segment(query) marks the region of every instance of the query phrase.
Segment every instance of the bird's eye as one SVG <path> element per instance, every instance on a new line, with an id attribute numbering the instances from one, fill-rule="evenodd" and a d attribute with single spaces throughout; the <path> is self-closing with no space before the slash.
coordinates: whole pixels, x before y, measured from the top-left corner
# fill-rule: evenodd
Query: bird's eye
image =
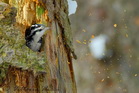
<path id="1" fill-rule="evenodd" d="M 35 26 L 31 26 L 30 29 L 30 30 L 34 30 L 36 27 Z"/>

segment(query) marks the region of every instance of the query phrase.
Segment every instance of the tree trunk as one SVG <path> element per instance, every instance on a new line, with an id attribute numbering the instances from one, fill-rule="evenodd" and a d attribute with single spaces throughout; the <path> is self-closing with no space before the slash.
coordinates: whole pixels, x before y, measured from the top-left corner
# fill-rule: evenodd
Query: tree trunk
<path id="1" fill-rule="evenodd" d="M 1 7 L 2 7 L 0 11 L 1 12 L 0 19 L 1 20 L 0 25 L 0 37 L 2 44 L 0 44 L 0 93 L 47 93 L 45 92 L 52 93 L 76 93 L 76 88 L 74 76 L 74 73 L 72 65 L 72 57 L 76 58 L 72 46 L 71 30 L 69 21 L 68 16 L 68 11 L 67 0 L 12 0 L 2 0 L 7 3 L 9 4 L 1 3 L 0 2 Z M 44 46 L 41 53 L 37 53 L 33 52 L 24 45 L 25 42 L 24 37 L 25 29 L 35 23 L 41 23 L 51 27 L 51 29 L 44 37 L 44 42 L 45 40 Z M 16 23 L 15 20 L 15 13 L 16 15 Z M 9 43 L 4 43 L 7 42 Z"/>

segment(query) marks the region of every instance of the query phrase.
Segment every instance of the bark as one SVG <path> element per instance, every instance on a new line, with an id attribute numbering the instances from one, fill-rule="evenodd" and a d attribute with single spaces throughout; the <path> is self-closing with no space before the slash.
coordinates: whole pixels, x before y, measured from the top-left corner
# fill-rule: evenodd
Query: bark
<path id="1" fill-rule="evenodd" d="M 76 93 L 76 88 L 72 63 L 72 57 L 76 58 L 74 51 L 72 47 L 72 41 L 70 23 L 68 17 L 68 11 L 67 0 L 18 0 L 20 1 L 12 0 L 6 1 L 8 0 L 5 1 L 9 4 L 3 7 L 7 7 L 2 11 L 1 25 L 2 23 L 4 27 L 7 27 L 11 29 L 9 30 L 1 27 L 1 33 L 6 35 L 0 35 L 0 37 L 5 38 L 3 42 L 1 38 L 2 46 L 0 44 L 1 50 L 0 52 L 1 54 L 0 60 L 2 61 L 0 65 L 0 92 L 5 93 L 40 93 Z M 25 29 L 29 26 L 35 23 L 41 23 L 51 27 L 51 29 L 44 37 L 44 42 L 45 40 L 44 46 L 41 53 L 35 53 L 28 49 L 23 45 L 25 43 L 24 38 Z M 18 35 L 20 39 L 18 40 L 14 37 L 10 34 L 12 37 L 8 37 L 7 34 L 8 32 L 13 32 L 13 33 Z M 9 51 L 5 52 L 6 50 L 4 49 L 8 49 L 13 51 L 12 53 L 12 57 L 8 56 Z M 13 47 L 8 46 L 8 44 L 13 44 Z M 10 11 L 6 12 L 7 16 L 5 14 L 5 9 Z M 16 23 L 14 19 L 15 15 L 14 14 L 16 14 Z M 10 15 L 10 19 L 7 20 L 9 21 L 4 21 L 9 17 Z M 7 47 L 5 43 L 6 40 L 8 42 Z M 7 58 L 11 58 L 8 61 Z M 11 16 L 11 12 L 13 16 Z M 14 11 L 16 10 L 17 12 Z"/>

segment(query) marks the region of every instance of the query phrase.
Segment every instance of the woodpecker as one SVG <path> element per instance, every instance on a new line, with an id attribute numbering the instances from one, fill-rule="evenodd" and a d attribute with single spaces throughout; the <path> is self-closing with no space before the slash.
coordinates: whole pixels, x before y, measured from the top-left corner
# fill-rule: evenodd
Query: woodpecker
<path id="1" fill-rule="evenodd" d="M 44 34 L 48 29 L 49 31 L 49 27 L 47 27 L 42 24 L 36 24 L 32 25 L 28 28 L 26 29 L 25 34 L 26 46 L 32 50 L 36 52 L 40 52 L 41 50 L 42 42 L 42 38 Z"/>

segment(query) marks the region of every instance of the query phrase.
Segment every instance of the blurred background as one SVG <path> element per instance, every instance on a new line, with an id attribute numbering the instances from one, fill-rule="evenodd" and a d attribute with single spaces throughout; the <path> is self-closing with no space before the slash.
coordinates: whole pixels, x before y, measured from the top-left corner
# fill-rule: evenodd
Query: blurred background
<path id="1" fill-rule="evenodd" d="M 78 6 L 77 10 L 75 14 L 70 16 L 71 24 L 73 32 L 74 45 L 75 51 L 78 57 L 78 59 L 73 61 L 73 65 L 74 67 L 78 93 L 139 93 L 139 4 L 139 0 L 76 0 L 78 4 Z"/>

